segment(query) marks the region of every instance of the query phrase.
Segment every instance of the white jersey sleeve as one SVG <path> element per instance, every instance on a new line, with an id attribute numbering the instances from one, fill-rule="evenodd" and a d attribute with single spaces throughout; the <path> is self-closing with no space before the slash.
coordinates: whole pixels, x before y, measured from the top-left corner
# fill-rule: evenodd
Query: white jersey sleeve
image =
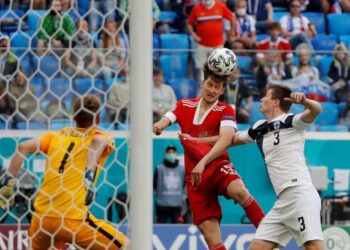
<path id="1" fill-rule="evenodd" d="M 301 117 L 301 114 L 301 113 L 294 116 L 292 124 L 295 129 L 300 130 L 305 130 L 312 124 L 310 123 L 304 123 L 306 122 L 302 121 Z"/>

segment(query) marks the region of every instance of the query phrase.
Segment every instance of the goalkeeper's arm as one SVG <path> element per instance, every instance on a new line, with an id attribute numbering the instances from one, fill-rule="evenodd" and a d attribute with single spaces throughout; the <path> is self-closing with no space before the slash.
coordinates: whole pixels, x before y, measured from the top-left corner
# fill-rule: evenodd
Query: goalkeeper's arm
<path id="1" fill-rule="evenodd" d="M 97 168 L 99 164 L 99 161 L 107 147 L 107 139 L 103 136 L 95 136 L 92 140 L 89 148 L 88 149 L 87 164 L 87 168 L 85 173 L 84 184 L 85 187 L 87 191 L 87 193 L 85 201 L 85 205 L 89 205 L 93 202 L 95 195 L 95 188 L 94 184 L 95 174 Z"/>
<path id="2" fill-rule="evenodd" d="M 9 168 L 5 177 L 5 186 L 0 189 L 0 208 L 5 209 L 10 205 L 12 205 L 14 200 L 13 195 L 14 191 L 13 190 L 15 183 L 15 177 L 19 171 L 27 154 L 32 153 L 39 152 L 40 147 L 40 143 L 39 139 L 34 138 L 19 144 L 15 153 L 11 160 Z"/>

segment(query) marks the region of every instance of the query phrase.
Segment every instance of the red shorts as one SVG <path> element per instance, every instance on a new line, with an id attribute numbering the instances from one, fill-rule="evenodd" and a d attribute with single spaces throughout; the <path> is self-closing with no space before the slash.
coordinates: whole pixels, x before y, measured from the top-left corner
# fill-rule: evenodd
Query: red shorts
<path id="1" fill-rule="evenodd" d="M 207 166 L 202 174 L 201 183 L 197 186 L 192 186 L 190 173 L 186 176 L 186 180 L 188 196 L 190 206 L 193 218 L 194 224 L 198 225 L 209 219 L 214 218 L 220 222 L 222 217 L 222 213 L 220 204 L 218 198 L 219 195 L 223 195 L 227 198 L 229 198 L 226 191 L 228 185 L 233 181 L 241 178 L 235 170 L 234 171 L 233 165 L 230 161 L 226 160 L 221 160 L 219 161 L 215 161 Z"/>

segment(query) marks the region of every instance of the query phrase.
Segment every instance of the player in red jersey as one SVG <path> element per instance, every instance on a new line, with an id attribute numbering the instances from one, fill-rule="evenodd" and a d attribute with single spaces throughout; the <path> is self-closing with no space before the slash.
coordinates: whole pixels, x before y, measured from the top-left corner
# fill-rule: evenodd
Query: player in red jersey
<path id="1" fill-rule="evenodd" d="M 190 99 L 185 99 L 178 101 L 175 108 L 167 113 L 157 122 L 153 126 L 153 131 L 156 135 L 160 135 L 164 129 L 173 123 L 178 122 L 181 128 L 182 133 L 180 137 L 185 150 L 186 181 L 189 200 L 194 222 L 200 229 L 210 250 L 226 250 L 221 238 L 220 221 L 222 216 L 218 196 L 223 195 L 227 198 L 231 198 L 242 206 L 251 222 L 257 227 L 264 215 L 262 210 L 256 201 L 249 193 L 240 177 L 234 170 L 225 149 L 230 144 L 236 130 L 235 111 L 230 105 L 218 102 L 218 98 L 224 93 L 227 81 L 227 77 L 218 76 L 209 70 L 208 65 L 204 65 L 204 80 L 202 84 L 202 93 L 201 97 Z"/>

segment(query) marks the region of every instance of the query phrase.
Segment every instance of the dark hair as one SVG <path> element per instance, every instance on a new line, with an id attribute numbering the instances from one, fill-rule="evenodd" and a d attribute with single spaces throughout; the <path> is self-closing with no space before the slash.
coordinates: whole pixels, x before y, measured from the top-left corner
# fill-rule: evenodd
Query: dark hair
<path id="1" fill-rule="evenodd" d="M 272 94 L 271 98 L 274 99 L 278 99 L 280 102 L 280 107 L 284 112 L 288 112 L 292 104 L 293 103 L 284 100 L 284 98 L 290 97 L 292 91 L 288 86 L 276 84 L 270 84 L 267 86 L 267 90 L 272 90 Z"/>
<path id="2" fill-rule="evenodd" d="M 208 62 L 207 62 L 203 65 L 204 81 L 210 77 L 216 82 L 223 82 L 223 86 L 226 87 L 228 80 L 230 76 L 220 76 L 216 74 L 212 71 L 209 69 Z"/>
<path id="3" fill-rule="evenodd" d="M 272 23 L 268 25 L 268 30 L 271 30 L 276 29 L 281 30 L 281 26 L 279 22 L 272 22 Z"/>
<path id="4" fill-rule="evenodd" d="M 77 127 L 86 128 L 90 127 L 96 123 L 96 118 L 99 116 L 100 112 L 100 107 L 101 105 L 99 97 L 95 95 L 89 94 L 87 94 L 87 95 L 77 98 L 74 103 L 73 108 L 73 115 L 76 121 L 77 125 Z"/>
<path id="5" fill-rule="evenodd" d="M 167 146 L 167 147 L 165 151 L 167 152 L 171 150 L 175 150 L 173 151 L 177 152 L 177 150 L 175 146 L 174 145 L 171 145 Z"/>

